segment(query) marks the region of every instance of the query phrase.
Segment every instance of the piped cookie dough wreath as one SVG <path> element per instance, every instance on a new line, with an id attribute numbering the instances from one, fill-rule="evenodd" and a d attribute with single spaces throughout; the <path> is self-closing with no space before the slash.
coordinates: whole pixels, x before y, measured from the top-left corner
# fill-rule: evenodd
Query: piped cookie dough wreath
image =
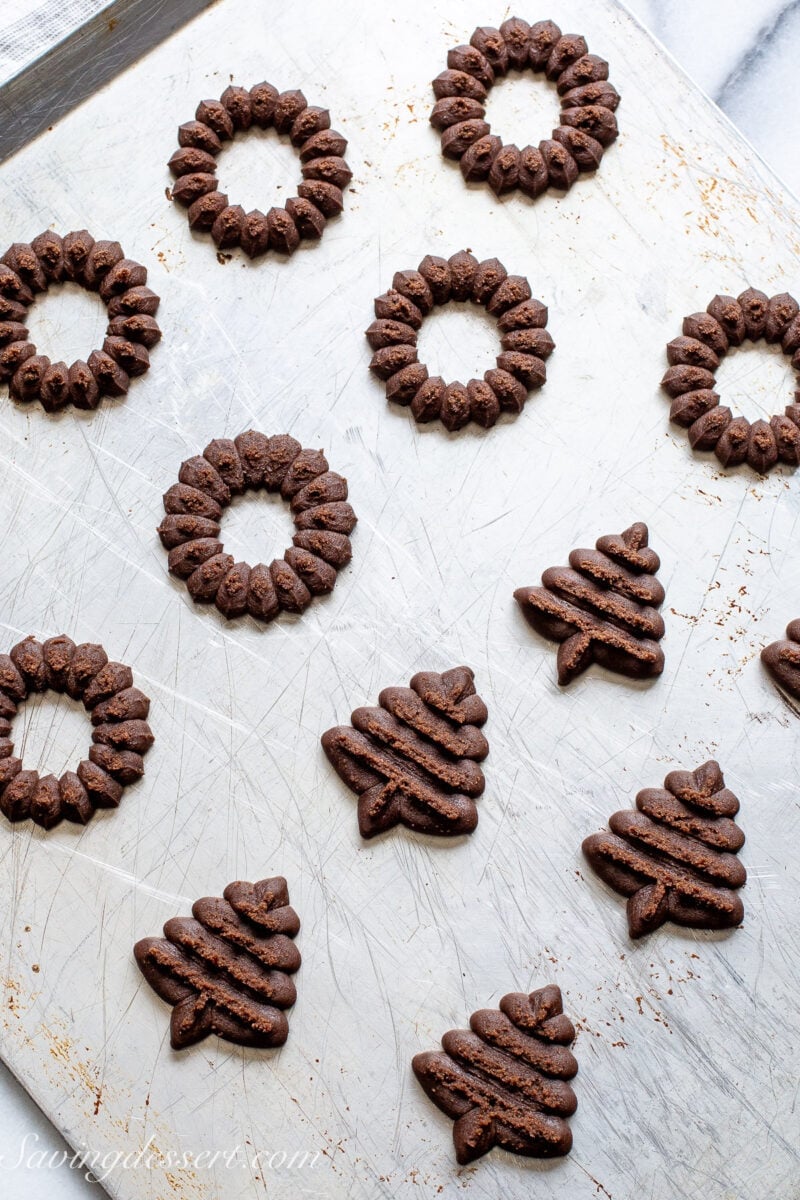
<path id="1" fill-rule="evenodd" d="M 117 808 L 125 787 L 139 779 L 144 773 L 143 757 L 155 740 L 147 722 L 150 700 L 134 685 L 132 671 L 126 664 L 110 661 L 103 647 L 97 644 L 75 644 L 67 635 L 59 635 L 41 643 L 31 635 L 0 656 L 0 810 L 11 823 L 28 819 L 48 830 L 63 819 L 85 825 L 99 808 Z M 92 741 L 87 758 L 58 778 L 52 774 L 42 776 L 35 770 L 25 769 L 23 761 L 14 755 L 11 725 L 19 707 L 31 694 L 49 689 L 83 702 L 92 722 Z"/>
<path id="2" fill-rule="evenodd" d="M 231 439 L 214 439 L 202 453 L 182 463 L 178 481 L 163 497 L 166 515 L 157 532 L 168 553 L 169 572 L 185 581 L 190 594 L 197 603 L 212 603 L 228 620 L 246 614 L 267 623 L 281 612 L 302 613 L 315 596 L 333 591 L 338 570 L 351 560 L 350 534 L 358 519 L 349 503 L 347 479 L 330 470 L 323 451 L 304 449 L 288 434 L 269 437 L 253 430 Z M 223 511 L 237 494 L 264 488 L 289 502 L 297 532 L 282 558 L 251 566 L 226 554 L 219 538 Z"/>
<path id="3" fill-rule="evenodd" d="M 409 407 L 418 424 L 440 419 L 448 431 L 458 430 L 472 420 L 486 429 L 494 425 L 502 411 L 519 414 L 531 390 L 541 387 L 547 378 L 545 362 L 556 345 L 545 327 L 549 314 L 545 304 L 533 298 L 530 285 L 525 277 L 509 275 L 497 258 L 479 262 L 470 252 L 461 251 L 446 259 L 427 255 L 416 270 L 396 272 L 390 290 L 374 300 L 375 319 L 365 334 L 374 352 L 369 368 L 386 383 L 386 399 Z M 494 368 L 485 372 L 483 378 L 447 384 L 440 376 L 429 376 L 427 367 L 418 361 L 417 335 L 426 316 L 451 301 L 470 301 L 485 308 L 497 321 L 502 348 Z"/>
<path id="4" fill-rule="evenodd" d="M 745 463 L 763 475 L 779 462 L 792 466 L 800 465 L 800 392 L 795 393 L 795 403 L 786 406 L 784 413 L 751 423 L 745 417 L 734 417 L 730 409 L 720 405 L 720 395 L 715 391 L 717 367 L 731 346 L 738 347 L 747 339 L 781 345 L 782 351 L 790 357 L 793 369 L 800 374 L 800 305 L 791 295 L 784 293 L 771 297 L 751 287 L 737 297 L 716 295 L 704 312 L 693 313 L 684 319 L 681 336 L 667 344 L 667 355 L 670 365 L 660 384 L 672 399 L 670 420 L 688 429 L 689 443 L 694 450 L 712 450 L 724 468 Z"/>
<path id="5" fill-rule="evenodd" d="M 160 298 L 146 286 L 148 269 L 125 256 L 119 242 L 97 241 L 84 229 L 63 236 L 47 230 L 28 243 L 14 243 L 0 259 L 0 380 L 8 381 L 11 398 L 22 403 L 37 401 L 50 414 L 71 405 L 80 409 L 96 409 L 104 395 L 115 399 L 127 393 L 131 378 L 147 371 L 150 364 L 148 351 L 162 338 L 155 316 Z M 84 361 L 54 362 L 38 352 L 26 329 L 27 316 L 38 295 L 46 292 L 51 285 L 70 281 L 90 291 L 98 292 L 108 311 L 109 323 L 102 350 L 93 350 Z"/>
<path id="6" fill-rule="evenodd" d="M 343 192 L 353 176 L 343 156 L 348 141 L 331 127 L 329 110 L 309 105 L 301 90 L 281 92 L 265 81 L 250 89 L 229 86 L 218 100 L 204 100 L 198 105 L 194 120 L 178 127 L 179 148 L 169 160 L 169 168 L 177 178 L 171 189 L 172 198 L 188 209 L 188 221 L 193 230 L 208 232 L 220 250 L 239 247 L 253 259 L 269 251 L 292 255 L 302 239 L 317 240 L 322 236 L 327 220 L 343 211 Z M 217 158 L 225 143 L 254 126 L 264 129 L 273 127 L 279 135 L 287 135 L 300 156 L 302 180 L 296 196 L 287 200 L 284 207 L 271 207 L 266 214 L 256 209 L 248 213 L 239 205 L 229 203 L 227 195 L 218 189 Z"/>
<path id="7" fill-rule="evenodd" d="M 459 161 L 465 182 L 486 181 L 497 196 L 518 189 L 533 200 L 549 188 L 567 191 L 582 173 L 597 170 L 605 150 L 619 136 L 615 113 L 621 97 L 608 81 L 609 67 L 605 60 L 589 52 L 586 41 L 581 35 L 565 34 L 550 19 L 530 25 L 520 18 L 509 18 L 498 29 L 487 27 L 476 28 L 468 44 L 449 50 L 446 69 L 432 82 L 436 102 L 429 121 L 441 134 L 442 155 Z M 484 106 L 493 85 L 511 69 L 541 71 L 556 85 L 561 105 L 559 121 L 550 138 L 520 149 L 491 133 Z"/>

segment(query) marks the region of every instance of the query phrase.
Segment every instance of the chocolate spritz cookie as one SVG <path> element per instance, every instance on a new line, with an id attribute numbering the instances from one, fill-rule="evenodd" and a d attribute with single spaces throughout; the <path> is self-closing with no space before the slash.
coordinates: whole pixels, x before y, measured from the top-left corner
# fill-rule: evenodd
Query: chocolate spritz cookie
<path id="1" fill-rule="evenodd" d="M 289 435 L 268 436 L 250 430 L 233 439 L 214 439 L 202 453 L 182 463 L 178 481 L 163 496 L 166 515 L 157 532 L 168 553 L 169 572 L 184 580 L 193 599 L 199 603 L 213 603 L 226 619 L 247 614 L 264 622 L 272 620 L 281 610 L 297 614 L 307 609 L 314 595 L 332 592 L 338 570 L 351 560 L 350 536 L 357 519 L 347 499 L 347 480 L 330 470 L 323 451 L 304 449 Z M 296 530 L 291 547 L 270 565 L 235 563 L 219 539 L 221 515 L 236 494 L 264 488 L 289 502 Z"/>
<path id="2" fill-rule="evenodd" d="M 761 651 L 761 659 L 777 684 L 798 701 L 800 701 L 800 619 L 795 619 L 786 628 L 786 640 L 775 641 Z"/>
<path id="3" fill-rule="evenodd" d="M 375 320 L 365 332 L 374 352 L 369 368 L 386 383 L 386 399 L 408 407 L 419 424 L 439 419 L 449 431 L 460 429 L 471 420 L 485 428 L 493 426 L 502 412 L 520 413 L 530 390 L 541 387 L 547 378 L 545 362 L 555 347 L 547 328 L 548 309 L 533 296 L 526 277 L 509 275 L 498 259 L 480 261 L 465 250 L 447 259 L 427 255 L 415 270 L 399 271 L 393 277 L 392 288 L 374 301 Z M 434 308 L 452 301 L 468 301 L 482 306 L 496 319 L 502 348 L 494 368 L 485 372 L 483 379 L 446 383 L 442 377 L 429 375 L 427 367 L 417 360 L 417 334 L 424 320 Z"/>
<path id="4" fill-rule="evenodd" d="M 779 462 L 795 467 L 800 462 L 800 392 L 796 393 L 795 403 L 786 406 L 784 413 L 751 423 L 744 417 L 734 417 L 730 409 L 719 405 L 715 374 L 721 360 L 730 348 L 740 346 L 746 339 L 780 344 L 795 370 L 800 373 L 800 312 L 797 301 L 785 292 L 771 298 L 751 287 L 737 298 L 719 295 L 712 300 L 706 311 L 692 314 L 683 320 L 683 335 L 666 345 L 669 367 L 660 384 L 672 398 L 670 420 L 688 429 L 690 445 L 697 450 L 712 450 L 724 468 L 745 463 L 763 475 Z"/>
<path id="5" fill-rule="evenodd" d="M 658 643 L 664 633 L 664 622 L 657 610 L 664 600 L 664 589 L 654 575 L 661 565 L 658 556 L 648 545 L 648 528 L 639 521 L 619 535 L 606 535 L 598 539 L 594 549 L 575 549 L 569 555 L 569 567 L 550 567 L 542 573 L 542 586 L 518 588 L 513 594 L 530 624 L 543 636 L 560 643 L 557 657 L 558 683 L 565 686 L 594 662 L 634 679 L 661 675 L 665 658 Z"/>
<path id="6" fill-rule="evenodd" d="M 51 230 L 41 234 L 30 243 L 14 243 L 0 259 L 0 380 L 8 380 L 11 398 L 21 403 L 39 401 L 47 412 L 56 412 L 71 404 L 80 409 L 96 409 L 104 395 L 115 399 L 127 393 L 131 378 L 149 370 L 149 351 L 162 337 L 154 316 L 160 300 L 146 285 L 147 268 L 125 257 L 118 242 L 97 241 L 85 230 L 61 236 Z M 27 313 L 38 295 L 47 291 L 51 285 L 69 282 L 99 293 L 108 311 L 109 323 L 102 348 L 69 365 L 63 362 L 52 362 L 30 341 L 26 325 Z"/>
<path id="7" fill-rule="evenodd" d="M 179 149 L 171 156 L 168 166 L 176 179 L 171 191 L 172 198 L 188 209 L 188 221 L 193 230 L 209 232 L 220 251 L 238 246 L 252 259 L 270 250 L 285 254 L 293 254 L 302 239 L 319 240 L 329 219 L 343 210 L 343 192 L 353 176 L 343 156 L 347 143 L 345 137 L 330 128 L 330 113 L 325 109 L 309 106 L 301 90 L 281 92 L 265 81 L 249 89 L 230 85 L 218 100 L 204 100 L 198 105 L 194 120 L 181 125 L 178 132 Z M 257 209 L 247 213 L 218 189 L 217 158 L 225 143 L 254 126 L 262 129 L 273 128 L 280 135 L 288 138 L 299 154 L 302 179 L 295 197 L 288 199 L 283 207 L 272 207 L 265 213 Z"/>
<path id="8" fill-rule="evenodd" d="M 416 1077 L 431 1100 L 455 1121 L 453 1135 L 457 1161 L 463 1166 L 482 1156 L 496 1145 L 519 1155 L 542 1158 L 565 1156 L 572 1147 L 572 1134 L 567 1120 L 577 1109 L 577 1099 L 569 1082 L 578 1072 L 578 1063 L 569 1048 L 575 1040 L 575 1028 L 563 1011 L 561 991 L 553 984 L 528 994 L 512 993 L 501 998 L 499 1009 L 479 1010 L 470 1017 L 470 1030 L 451 1030 L 442 1037 L 443 1051 L 418 1053 L 411 1062 Z"/>
<path id="9" fill-rule="evenodd" d="M 441 673 L 421 672 L 412 677 L 409 688 L 389 687 L 380 692 L 379 707 L 358 708 L 351 715 L 352 725 L 331 728 L 320 739 L 326 754 L 343 782 L 359 796 L 358 815 L 360 835 L 368 839 L 401 823 L 415 831 L 442 836 L 456 836 L 474 831 L 479 817 L 474 800 L 483 793 L 486 781 L 478 763 L 488 755 L 489 745 L 480 728 L 487 720 L 487 707 L 475 691 L 473 672 L 465 666 Z"/>
<path id="10" fill-rule="evenodd" d="M 718 763 L 712 760 L 692 771 L 673 771 L 666 777 L 663 789 L 644 789 L 636 795 L 636 810 L 617 811 L 609 819 L 610 832 L 593 834 L 583 841 L 583 852 L 596 873 L 617 892 L 628 897 L 627 913 L 630 936 L 638 939 L 669 920 L 685 926 L 709 929 L 726 929 L 740 924 L 745 910 L 736 892 L 747 881 L 745 868 L 736 856 L 746 837 L 734 821 L 740 802 L 726 786 Z"/>
<path id="11" fill-rule="evenodd" d="M 135 944 L 134 955 L 143 976 L 160 997 L 173 1006 L 170 1024 L 171 1046 L 180 1050 L 212 1034 L 229 1041 L 254 1048 L 282 1046 L 288 1038 L 288 1022 L 284 1011 L 296 1002 L 296 988 L 290 976 L 299 969 L 301 958 L 293 940 L 300 928 L 299 918 L 290 906 L 286 881 L 281 876 L 256 882 L 233 882 L 226 887 L 222 897 L 206 897 L 194 902 L 191 918 L 171 918 L 163 927 L 164 938 L 146 937 Z"/>
<path id="12" fill-rule="evenodd" d="M 563 33 L 550 19 L 530 25 L 520 18 L 509 18 L 497 29 L 490 27 L 476 28 L 468 44 L 449 50 L 446 69 L 432 82 L 436 101 L 429 120 L 440 133 L 443 156 L 460 161 L 461 172 L 466 182 L 487 182 L 497 196 L 517 189 L 534 199 L 547 189 L 568 190 L 582 173 L 597 170 L 605 150 L 619 135 L 615 113 L 621 97 L 608 81 L 608 62 L 590 52 L 583 36 Z M 521 149 L 492 134 L 486 119 L 485 104 L 493 84 L 511 70 L 542 72 L 557 88 L 561 106 L 559 121 L 550 138 Z"/>
<path id="13" fill-rule="evenodd" d="M 47 830 L 63 819 L 86 825 L 97 808 L 116 808 L 120 802 L 124 787 L 140 778 L 144 772 L 143 757 L 154 741 L 147 719 L 150 701 L 134 684 L 130 667 L 110 660 L 101 646 L 88 643 L 77 645 L 64 634 L 40 643 L 31 635 L 0 656 L 0 809 L 11 822 L 29 819 Z M 67 771 L 59 778 L 30 770 L 13 754 L 12 721 L 18 707 L 30 694 L 51 689 L 82 701 L 94 726 L 88 757 L 80 762 L 75 771 Z"/>

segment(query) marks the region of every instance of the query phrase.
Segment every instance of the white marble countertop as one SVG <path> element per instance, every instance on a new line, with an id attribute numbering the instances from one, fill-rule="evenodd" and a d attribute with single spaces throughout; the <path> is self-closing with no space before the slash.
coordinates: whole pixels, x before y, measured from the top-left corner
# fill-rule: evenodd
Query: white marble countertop
<path id="1" fill-rule="evenodd" d="M 795 153 L 796 93 L 794 85 L 795 49 L 800 48 L 800 0 L 698 0 L 690 6 L 679 0 L 627 0 L 627 6 L 748 138 L 775 172 L 796 194 L 800 194 L 800 161 Z M 71 1151 L 18 1083 L 0 1063 L 0 1195 L 13 1200 L 52 1200 L 56 1197 L 68 1200 L 101 1200 L 105 1193 L 98 1185 L 88 1182 L 80 1171 L 57 1165 L 70 1158 Z M 35 0 L 10 0 L 0 17 L 0 38 L 11 21 L 36 9 Z M 41 8 L 52 10 L 55 6 L 42 0 Z"/>
<path id="2" fill-rule="evenodd" d="M 624 0 L 628 8 L 664 46 L 693 80 L 718 104 L 785 184 L 800 196 L 800 159 L 797 154 L 796 126 L 798 111 L 795 52 L 800 46 L 800 3 L 796 0 L 703 0 Z"/>

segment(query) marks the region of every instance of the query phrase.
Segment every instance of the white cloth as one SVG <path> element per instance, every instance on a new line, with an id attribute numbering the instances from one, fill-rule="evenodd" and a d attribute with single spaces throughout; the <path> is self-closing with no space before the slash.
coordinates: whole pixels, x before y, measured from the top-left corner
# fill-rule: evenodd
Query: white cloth
<path id="1" fill-rule="evenodd" d="M 59 43 L 66 37 L 107 6 L 110 0 L 6 0 L 0 7 L 0 86 Z"/>

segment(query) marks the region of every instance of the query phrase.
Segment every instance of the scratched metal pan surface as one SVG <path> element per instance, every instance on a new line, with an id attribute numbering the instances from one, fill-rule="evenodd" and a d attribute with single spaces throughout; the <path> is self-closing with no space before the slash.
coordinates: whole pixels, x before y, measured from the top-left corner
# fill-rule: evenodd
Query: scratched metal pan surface
<path id="1" fill-rule="evenodd" d="M 125 402 L 53 417 L 2 400 L 2 649 L 28 633 L 101 641 L 151 695 L 154 744 L 143 781 L 85 828 L 0 827 L 4 1058 L 74 1146 L 150 1158 L 112 1172 L 105 1186 L 119 1200 L 430 1195 L 688 1198 L 764 1200 L 798 1194 L 798 718 L 763 674 L 757 654 L 800 612 L 800 478 L 781 468 L 763 479 L 691 452 L 659 389 L 666 342 L 718 292 L 798 290 L 798 207 L 752 151 L 619 6 L 554 2 L 548 13 L 611 61 L 622 133 L 595 177 L 534 203 L 465 186 L 428 124 L 431 79 L 477 24 L 504 18 L 480 2 L 277 6 L 224 0 L 2 167 L 0 200 L 5 241 L 87 226 L 148 265 L 164 337 Z M 168 571 L 155 529 L 181 460 L 248 427 L 292 434 L 347 476 L 358 517 L 352 560 L 330 597 L 267 628 L 196 607 Z M 395 270 L 466 247 L 525 275 L 548 306 L 556 344 L 545 385 L 519 416 L 485 432 L 418 428 L 369 375 L 364 329 Z M 347 134 L 354 179 L 344 216 L 289 261 L 225 262 L 164 197 L 176 126 L 230 81 L 300 87 Z M 323 758 L 319 734 L 420 669 L 440 670 L 468 662 L 489 708 L 487 782 L 475 835 L 448 843 L 397 830 L 366 844 L 358 836 L 355 801 Z M 168 1048 L 169 1009 L 139 977 L 131 946 L 230 881 L 284 874 L 300 918 L 302 963 L 286 1047 L 251 1053 L 211 1038 L 181 1054 Z M 579 1031 L 573 1154 L 545 1165 L 495 1151 L 468 1169 L 455 1166 L 450 1124 L 415 1084 L 409 1061 L 477 1009 L 554 981 Z M 694 767 L 715 756 L 740 799 L 747 878 L 744 926 L 728 936 L 666 927 L 635 945 L 626 936 L 624 904 L 583 866 L 580 840 L 674 767 Z M 666 590 L 665 674 L 647 686 L 592 668 L 564 691 L 555 684 L 555 650 L 525 625 L 511 593 L 600 536 L 637 520 L 648 522 Z M 489 319 L 462 311 L 429 320 L 420 342 L 431 367 L 464 378 L 491 365 L 497 348 Z M 781 356 L 754 346 L 728 356 L 718 386 L 751 417 L 784 409 L 793 382 Z M 519 142 L 548 135 L 556 108 L 550 85 L 518 77 L 490 98 L 492 121 Z M 287 544 L 291 524 L 279 502 L 261 497 L 237 504 L 225 521 L 231 549 L 268 559 Z M 17 722 L 56 771 L 83 755 L 89 727 L 52 701 Z M 90 306 L 76 331 L 56 296 L 39 303 L 39 344 L 92 338 Z M 173 1159 L 242 1146 L 230 1165 Z M 320 1151 L 315 1167 L 289 1170 L 282 1161 Z M 251 156 L 276 152 L 272 139 L 253 135 Z M 288 183 L 298 171 L 286 152 L 275 160 Z"/>

